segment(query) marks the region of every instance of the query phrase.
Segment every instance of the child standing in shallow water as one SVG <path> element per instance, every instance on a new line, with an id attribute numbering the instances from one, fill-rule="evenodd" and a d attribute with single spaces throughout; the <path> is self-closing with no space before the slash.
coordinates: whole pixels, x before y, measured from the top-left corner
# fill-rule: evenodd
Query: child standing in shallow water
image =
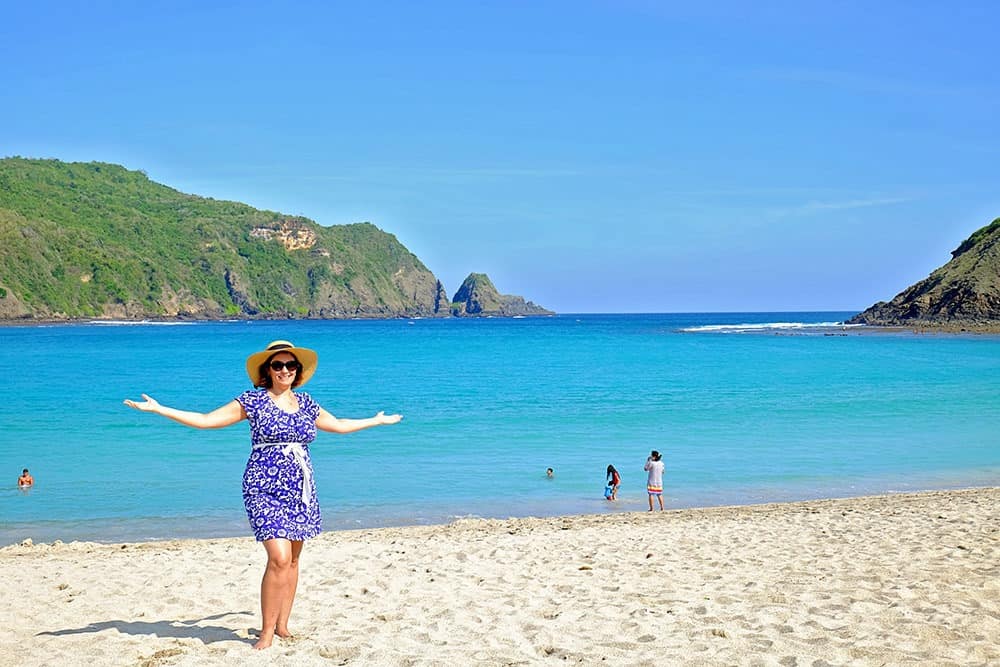
<path id="1" fill-rule="evenodd" d="M 605 493 L 605 497 L 609 500 L 613 501 L 617 499 L 617 494 L 621 481 L 620 475 L 613 465 L 608 465 L 607 470 L 607 487 L 611 490 Z"/>
<path id="2" fill-rule="evenodd" d="M 654 449 L 647 459 L 643 469 L 647 472 L 647 487 L 649 507 L 649 511 L 653 511 L 653 500 L 654 496 L 658 499 L 660 511 L 664 511 L 664 505 L 662 495 L 662 478 L 664 467 L 660 453 Z"/>

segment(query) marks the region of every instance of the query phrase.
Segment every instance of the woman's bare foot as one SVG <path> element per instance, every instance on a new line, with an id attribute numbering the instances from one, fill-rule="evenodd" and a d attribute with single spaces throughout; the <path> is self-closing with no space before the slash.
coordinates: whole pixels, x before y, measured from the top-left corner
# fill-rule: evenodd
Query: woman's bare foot
<path id="1" fill-rule="evenodd" d="M 293 634 L 286 628 L 276 628 L 274 634 L 279 637 L 285 639 L 292 638 Z"/>
<path id="2" fill-rule="evenodd" d="M 269 648 L 272 645 L 274 633 L 273 631 L 266 633 L 262 631 L 259 636 L 257 643 L 253 646 L 254 650 L 261 650 Z"/>

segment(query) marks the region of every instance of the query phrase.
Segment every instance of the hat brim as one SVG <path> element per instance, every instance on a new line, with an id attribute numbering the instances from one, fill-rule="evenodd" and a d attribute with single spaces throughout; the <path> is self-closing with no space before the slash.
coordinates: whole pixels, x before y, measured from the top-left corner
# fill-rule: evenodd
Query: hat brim
<path id="1" fill-rule="evenodd" d="M 285 352 L 294 355 L 302 366 L 299 374 L 297 387 L 301 387 L 309 381 L 315 372 L 318 365 L 318 354 L 312 349 L 294 346 L 286 341 L 276 341 L 269 344 L 267 348 L 249 356 L 246 361 L 246 368 L 248 376 L 255 387 L 261 386 L 263 378 L 260 374 L 260 367 L 271 357 L 279 353 Z"/>

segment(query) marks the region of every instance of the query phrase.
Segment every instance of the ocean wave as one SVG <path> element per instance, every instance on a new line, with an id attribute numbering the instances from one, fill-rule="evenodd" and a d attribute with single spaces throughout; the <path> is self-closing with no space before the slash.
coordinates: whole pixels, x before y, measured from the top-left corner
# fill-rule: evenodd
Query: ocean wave
<path id="1" fill-rule="evenodd" d="M 755 333 L 773 331 L 814 331 L 862 327 L 865 325 L 851 324 L 846 324 L 842 322 L 825 322 L 813 323 L 791 322 L 767 322 L 762 323 L 719 324 L 704 325 L 682 328 L 678 331 L 689 333 Z"/>
<path id="2" fill-rule="evenodd" d="M 193 325 L 195 322 L 177 321 L 162 321 L 140 320 L 91 320 L 86 323 L 92 325 L 117 326 L 176 326 Z"/>

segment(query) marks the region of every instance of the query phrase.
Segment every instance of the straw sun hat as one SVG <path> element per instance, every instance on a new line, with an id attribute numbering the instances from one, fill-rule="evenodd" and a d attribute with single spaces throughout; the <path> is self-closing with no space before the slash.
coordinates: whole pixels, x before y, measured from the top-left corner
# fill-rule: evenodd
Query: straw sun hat
<path id="1" fill-rule="evenodd" d="M 246 360 L 246 370 L 254 386 L 260 386 L 262 379 L 260 375 L 260 366 L 272 356 L 280 352 L 286 352 L 294 355 L 302 366 L 298 377 L 299 381 L 298 386 L 304 385 L 314 374 L 318 363 L 318 355 L 314 350 L 294 346 L 291 342 L 283 340 L 278 340 L 270 342 L 264 350 L 251 354 Z"/>

